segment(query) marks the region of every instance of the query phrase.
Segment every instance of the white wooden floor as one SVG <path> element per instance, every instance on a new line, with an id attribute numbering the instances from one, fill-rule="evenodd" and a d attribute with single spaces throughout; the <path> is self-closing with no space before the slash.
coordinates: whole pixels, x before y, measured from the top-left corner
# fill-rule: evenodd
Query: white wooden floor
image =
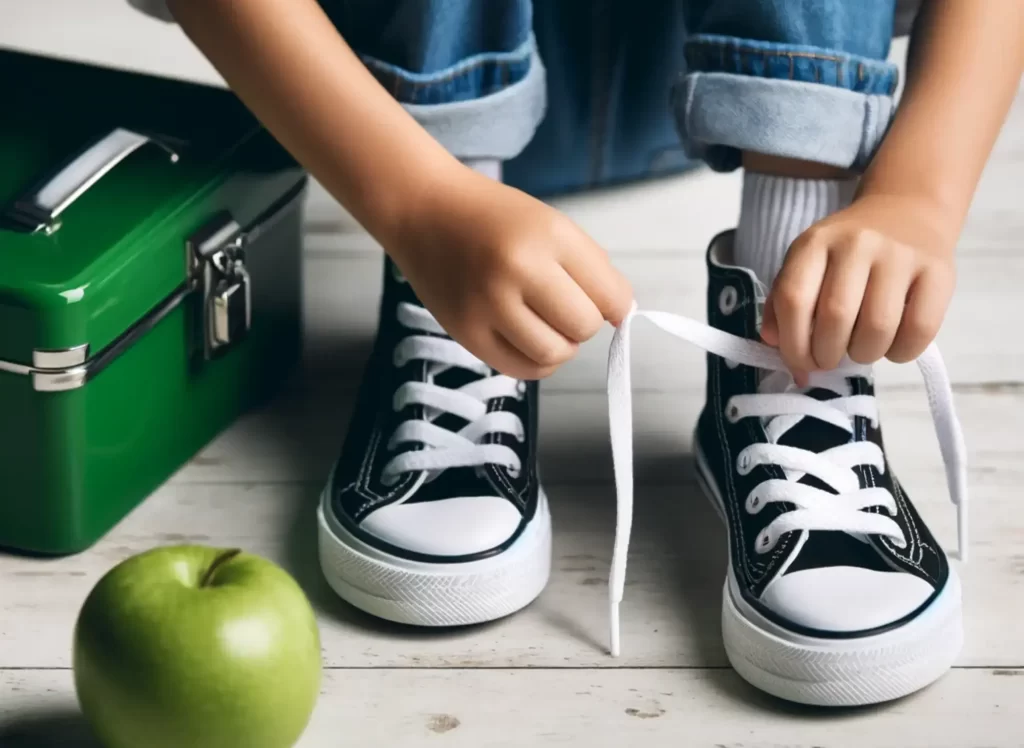
<path id="1" fill-rule="evenodd" d="M 624 653 L 615 661 L 605 654 L 606 581 L 614 519 L 604 391 L 605 332 L 543 387 L 541 458 L 556 525 L 554 576 L 537 603 L 512 619 L 463 631 L 423 632 L 376 622 L 344 605 L 328 590 L 317 567 L 314 510 L 317 495 L 343 436 L 356 382 L 373 330 L 379 282 L 380 252 L 319 190 L 310 199 L 307 240 L 307 351 L 305 373 L 272 406 L 241 421 L 196 458 L 90 552 L 53 562 L 0 555 L 0 747 L 92 746 L 77 710 L 69 667 L 71 631 L 78 608 L 101 574 L 123 558 L 156 545 L 183 542 L 236 545 L 280 561 L 306 589 L 321 618 L 325 672 L 322 697 L 300 748 L 351 746 L 647 746 L 972 748 L 1024 746 L 1024 508 L 1019 491 L 1024 475 L 1024 339 L 1017 324 L 1024 280 L 1024 89 L 985 177 L 961 245 L 959 289 L 941 338 L 969 448 L 972 496 L 973 561 L 960 571 L 964 580 L 967 642 L 957 668 L 934 687 L 895 704 L 870 709 L 823 712 L 789 705 L 759 694 L 730 672 L 720 643 L 719 614 L 725 562 L 724 531 L 692 481 L 690 434 L 702 397 L 703 357 L 640 326 L 634 338 L 638 510 L 623 619 Z M 564 200 L 558 204 L 612 251 L 635 285 L 641 305 L 701 316 L 704 304 L 703 248 L 710 236 L 735 220 L 738 178 L 701 175 Z M 91 0 L 86 20 L 79 0 L 48 0 L 20 6 L 0 24 L 0 44 L 209 80 L 214 78 L 172 28 L 159 28 L 121 13 L 120 0 Z M 881 398 L 891 454 L 898 472 L 947 548 L 954 540 L 953 520 L 923 391 L 913 367 L 882 366 Z M 44 19 L 78 33 L 58 46 L 40 24 Z M 114 40 L 103 18 L 122 31 Z"/>

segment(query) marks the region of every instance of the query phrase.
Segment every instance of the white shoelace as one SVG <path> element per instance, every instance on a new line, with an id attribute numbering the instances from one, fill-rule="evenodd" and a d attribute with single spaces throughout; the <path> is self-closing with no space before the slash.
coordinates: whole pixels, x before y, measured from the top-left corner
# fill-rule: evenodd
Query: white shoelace
<path id="1" fill-rule="evenodd" d="M 756 539 L 756 553 L 770 551 L 783 533 L 795 530 L 840 530 L 859 536 L 874 534 L 890 537 L 898 546 L 907 541 L 892 518 L 898 510 L 890 491 L 877 487 L 862 489 L 853 467 L 867 465 L 884 470 L 884 458 L 878 446 L 870 442 L 852 442 L 817 453 L 774 443 L 805 417 L 817 418 L 854 433 L 853 416 L 863 416 L 877 424 L 878 410 L 873 396 L 851 395 L 847 377 L 869 376 L 870 368 L 847 361 L 837 371 L 811 374 L 810 386 L 833 391 L 838 397 L 822 402 L 797 389 L 777 350 L 766 345 L 735 336 L 686 317 L 658 311 L 638 311 L 636 305 L 616 331 L 610 348 L 608 374 L 609 417 L 617 501 L 617 519 L 609 585 L 611 655 L 618 656 L 620 649 L 619 607 L 622 601 L 632 520 L 634 491 L 630 359 L 630 328 L 636 317 L 644 317 L 670 334 L 730 361 L 772 372 L 762 378 L 758 393 L 733 396 L 726 405 L 726 418 L 735 421 L 751 416 L 762 417 L 769 443 L 752 444 L 737 455 L 736 469 L 744 474 L 760 464 L 782 466 L 788 480 L 772 479 L 757 485 L 746 499 L 746 510 L 754 514 L 771 502 L 785 502 L 797 507 L 776 517 Z M 948 375 L 936 345 L 932 343 L 917 361 L 923 380 L 946 471 L 948 489 L 957 513 L 959 559 L 967 560 L 967 519 L 966 448 L 955 412 Z M 807 473 L 837 490 L 836 494 L 796 482 Z M 861 510 L 876 507 L 884 509 L 890 516 Z"/>
<path id="2" fill-rule="evenodd" d="M 410 404 L 424 406 L 425 418 L 402 422 L 390 438 L 388 448 L 392 450 L 406 443 L 423 444 L 423 449 L 403 452 L 392 458 L 383 468 L 381 480 L 387 484 L 395 482 L 403 473 L 427 471 L 429 480 L 451 467 L 481 467 L 488 464 L 504 465 L 513 475 L 522 469 L 520 458 L 512 448 L 492 441 L 495 434 L 510 434 L 520 441 L 525 440 L 525 428 L 521 419 L 509 411 L 489 411 L 488 402 L 501 397 L 521 398 L 525 390 L 522 383 L 506 375 L 494 375 L 490 367 L 447 336 L 443 329 L 425 308 L 401 301 L 397 308 L 398 323 L 411 330 L 424 334 L 405 336 L 394 349 L 394 364 L 400 367 L 414 360 L 427 363 L 427 382 L 405 382 L 394 393 L 393 406 L 397 413 Z M 452 368 L 465 369 L 479 374 L 482 378 L 455 389 L 434 384 L 435 377 Z M 454 414 L 468 424 L 456 432 L 436 425 L 433 421 L 445 414 Z"/>

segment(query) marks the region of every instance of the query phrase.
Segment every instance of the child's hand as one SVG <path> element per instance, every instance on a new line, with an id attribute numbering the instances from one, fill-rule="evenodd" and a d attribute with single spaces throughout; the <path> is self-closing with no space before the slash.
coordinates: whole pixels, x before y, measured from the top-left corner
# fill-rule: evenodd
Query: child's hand
<path id="1" fill-rule="evenodd" d="M 541 379 L 574 356 L 580 343 L 592 337 L 607 320 L 617 325 L 627 314 L 633 299 L 629 283 L 611 264 L 605 251 L 563 214 L 524 193 L 462 168 L 424 200 L 387 248 L 427 308 L 452 337 L 479 358 L 505 374 L 521 379 Z"/>
<path id="2" fill-rule="evenodd" d="M 912 360 L 925 350 L 939 330 L 955 284 L 954 257 L 955 232 L 947 218 L 926 199 L 879 195 L 858 198 L 851 206 L 814 225 L 793 243 L 767 300 L 761 334 L 766 343 L 776 346 L 800 384 L 806 384 L 806 372 L 834 369 L 846 353 L 857 363 L 871 363 L 885 356 L 898 363 Z"/>

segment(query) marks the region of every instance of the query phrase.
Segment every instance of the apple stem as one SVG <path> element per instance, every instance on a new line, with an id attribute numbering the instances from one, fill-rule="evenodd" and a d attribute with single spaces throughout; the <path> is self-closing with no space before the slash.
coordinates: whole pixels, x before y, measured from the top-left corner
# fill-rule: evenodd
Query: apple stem
<path id="1" fill-rule="evenodd" d="M 232 559 L 241 553 L 241 549 L 231 549 L 223 552 L 215 559 L 206 571 L 199 583 L 200 588 L 208 587 L 212 582 L 213 577 L 216 572 L 223 564 Z"/>

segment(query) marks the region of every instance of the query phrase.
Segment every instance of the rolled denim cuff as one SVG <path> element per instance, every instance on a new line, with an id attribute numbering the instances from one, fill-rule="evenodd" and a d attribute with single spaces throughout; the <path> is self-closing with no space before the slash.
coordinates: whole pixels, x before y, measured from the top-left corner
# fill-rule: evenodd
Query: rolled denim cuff
<path id="1" fill-rule="evenodd" d="M 894 112 L 894 99 L 889 95 L 866 94 L 826 85 L 722 73 L 690 73 L 674 88 L 673 97 L 677 123 L 687 155 L 705 160 L 715 171 L 730 171 L 740 166 L 743 151 L 816 162 L 842 168 L 861 170 L 866 166 L 884 137 Z"/>
<path id="2" fill-rule="evenodd" d="M 843 168 L 862 169 L 869 161 L 888 129 L 894 110 L 893 96 L 898 82 L 898 68 L 886 60 L 854 55 L 837 50 L 743 39 L 714 35 L 696 35 L 686 42 L 687 72 L 673 88 L 673 105 L 685 149 L 691 157 L 704 159 L 715 170 L 728 171 L 740 166 L 742 150 L 817 162 Z"/>
<path id="3" fill-rule="evenodd" d="M 491 53 L 464 60 L 450 68 L 428 74 L 411 73 L 364 57 L 366 65 L 416 120 L 423 127 L 452 154 L 461 159 L 488 159 L 509 160 L 518 155 L 531 140 L 546 111 L 546 73 L 533 36 L 519 48 L 510 53 Z"/>

